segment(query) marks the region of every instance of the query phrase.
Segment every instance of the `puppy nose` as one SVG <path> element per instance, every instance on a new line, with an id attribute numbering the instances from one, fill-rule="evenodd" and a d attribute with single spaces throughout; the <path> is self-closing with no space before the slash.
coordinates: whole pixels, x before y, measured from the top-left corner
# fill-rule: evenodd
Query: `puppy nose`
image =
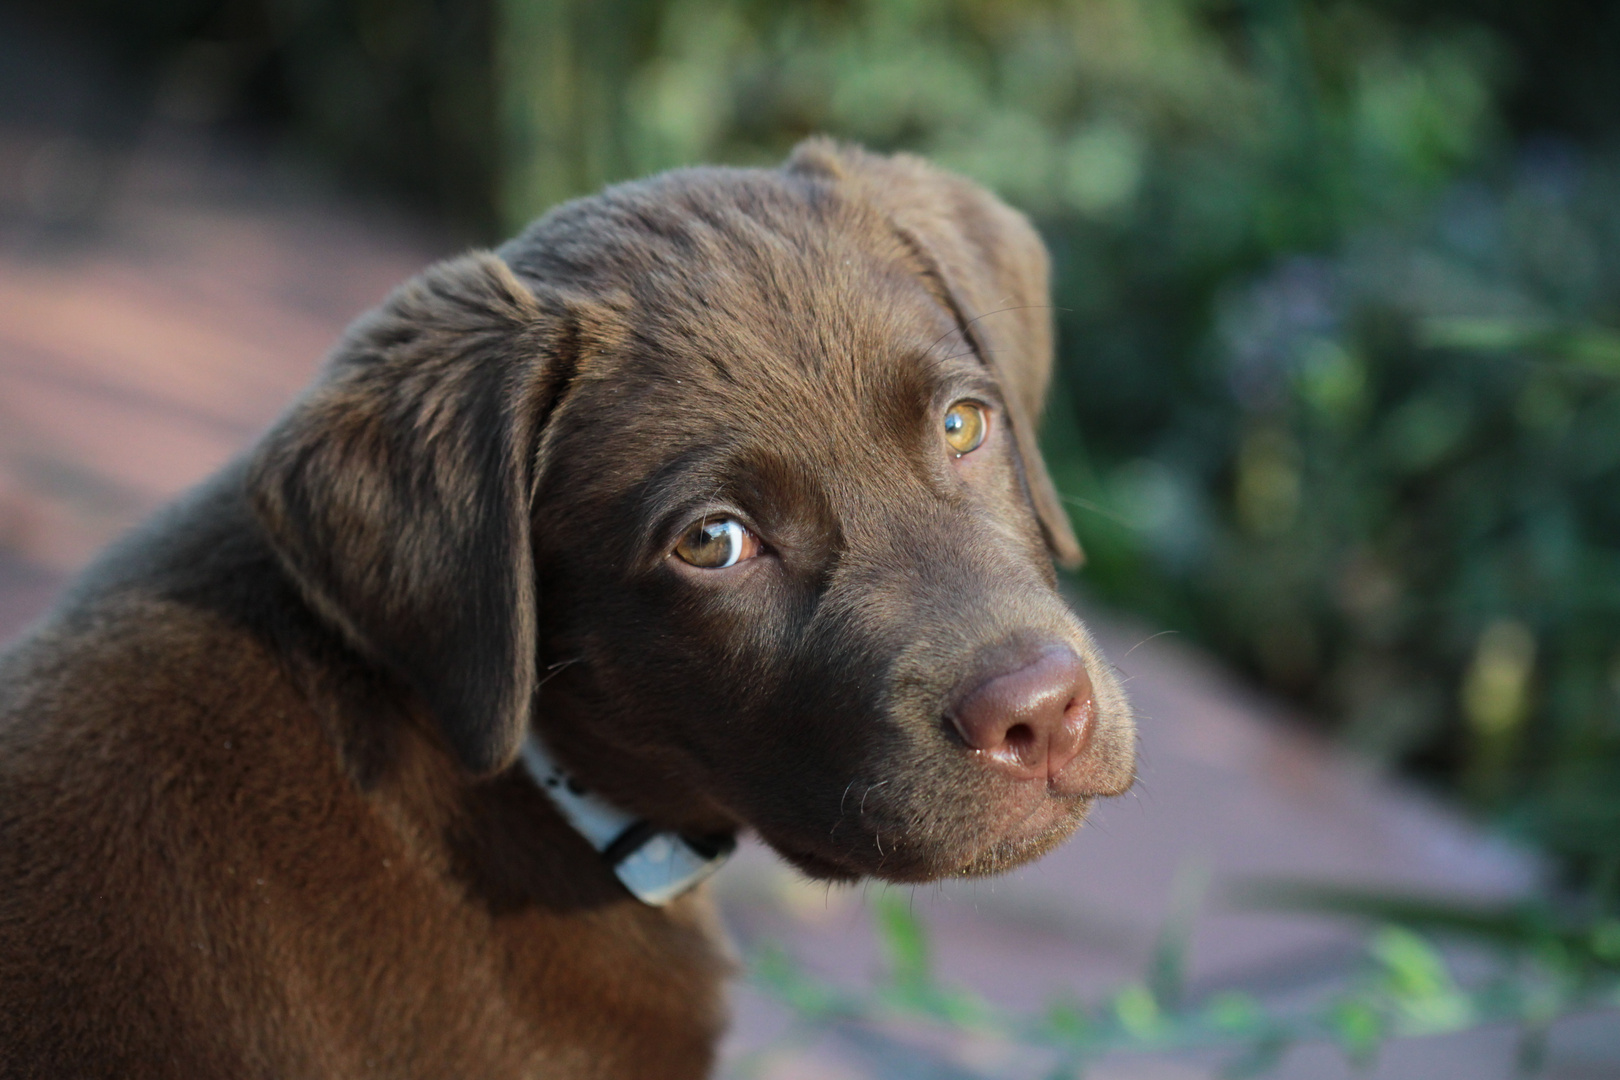
<path id="1" fill-rule="evenodd" d="M 1017 780 L 1046 779 L 1058 774 L 1083 748 L 1094 711 L 1091 682 L 1082 662 L 1068 646 L 1055 646 L 1024 666 L 992 677 L 967 692 L 946 714 L 968 747 L 981 752 L 996 770 Z"/>

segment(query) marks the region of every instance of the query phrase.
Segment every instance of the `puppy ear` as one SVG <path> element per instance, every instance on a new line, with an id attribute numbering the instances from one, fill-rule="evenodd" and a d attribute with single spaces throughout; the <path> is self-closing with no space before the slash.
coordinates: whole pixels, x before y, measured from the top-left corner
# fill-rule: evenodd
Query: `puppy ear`
<path id="1" fill-rule="evenodd" d="M 536 617 L 530 534 L 532 476 L 539 425 L 566 373 L 557 372 L 557 338 L 535 295 L 494 254 L 475 253 L 438 264 L 396 290 L 383 306 L 357 322 L 338 345 L 321 380 L 280 420 L 253 453 L 247 478 L 251 503 L 277 554 L 311 603 L 365 653 L 389 666 L 416 688 L 441 723 L 446 742 L 467 768 L 482 775 L 496 771 L 514 760 L 527 727 L 535 681 Z"/>
<path id="2" fill-rule="evenodd" d="M 1071 569 L 1083 563 L 1083 553 L 1038 449 L 1036 431 L 1051 374 L 1053 347 L 1048 258 L 1044 245 L 1026 218 L 977 185 L 942 171 L 911 155 L 880 156 L 821 137 L 801 142 L 786 165 L 789 170 L 824 177 L 854 191 L 887 217 L 924 280 L 956 317 L 964 337 L 997 376 L 1005 395 L 1031 501 L 1050 551 L 1060 565 Z"/>

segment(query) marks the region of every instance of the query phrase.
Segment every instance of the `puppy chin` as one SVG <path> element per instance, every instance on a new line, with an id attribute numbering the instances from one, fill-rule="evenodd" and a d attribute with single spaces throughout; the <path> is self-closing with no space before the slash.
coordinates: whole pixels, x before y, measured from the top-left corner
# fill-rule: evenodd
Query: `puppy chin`
<path id="1" fill-rule="evenodd" d="M 955 877 L 983 877 L 1003 873 L 1042 856 L 1069 838 L 1088 817 L 1093 800 L 1090 796 L 1054 796 L 1047 796 L 1024 818 L 1003 831 L 969 858 L 952 873 Z"/>
<path id="2" fill-rule="evenodd" d="M 919 884 L 955 877 L 983 877 L 1003 873 L 1042 856 L 1070 837 L 1086 818 L 1093 800 L 1086 796 L 1066 796 L 1046 794 L 1032 806 L 1019 800 L 1006 805 L 966 837 L 961 830 L 949 837 L 886 834 L 856 848 L 837 851 L 817 850 L 763 833 L 763 838 L 785 859 L 812 879 L 843 883 L 869 878 L 900 884 Z"/>

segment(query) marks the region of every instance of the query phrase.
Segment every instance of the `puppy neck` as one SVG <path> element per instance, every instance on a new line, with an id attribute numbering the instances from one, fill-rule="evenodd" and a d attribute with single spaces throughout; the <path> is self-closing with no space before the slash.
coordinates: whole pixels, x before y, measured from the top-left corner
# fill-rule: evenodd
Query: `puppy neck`
<path id="1" fill-rule="evenodd" d="M 537 734 L 531 732 L 522 747 L 522 762 L 531 779 L 545 792 L 568 823 L 599 852 L 629 892 L 647 905 L 663 906 L 694 888 L 718 870 L 736 849 L 734 835 L 692 837 L 671 831 L 663 831 L 583 788 L 552 756 Z"/>

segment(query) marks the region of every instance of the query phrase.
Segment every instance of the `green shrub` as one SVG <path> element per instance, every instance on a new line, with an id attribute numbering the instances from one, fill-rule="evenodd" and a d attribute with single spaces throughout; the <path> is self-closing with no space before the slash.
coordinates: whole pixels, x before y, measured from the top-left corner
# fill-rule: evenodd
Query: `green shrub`
<path id="1" fill-rule="evenodd" d="M 1220 296 L 1210 331 L 1190 362 L 1209 382 L 1177 403 L 1187 413 L 1109 462 L 1078 491 L 1132 525 L 1101 515 L 1088 522 L 1101 589 L 1122 603 L 1144 603 L 1342 723 L 1349 738 L 1376 757 L 1425 764 L 1578 862 L 1597 865 L 1620 854 L 1620 471 L 1620 337 L 1603 327 L 1620 313 L 1620 262 L 1611 255 L 1620 225 L 1620 173 L 1609 163 L 1582 164 L 1566 147 L 1531 148 L 1492 182 L 1459 182 L 1428 212 L 1351 231 L 1330 257 L 1291 257 Z M 1142 597 L 1141 574 L 1163 579 L 1161 595 Z"/>

